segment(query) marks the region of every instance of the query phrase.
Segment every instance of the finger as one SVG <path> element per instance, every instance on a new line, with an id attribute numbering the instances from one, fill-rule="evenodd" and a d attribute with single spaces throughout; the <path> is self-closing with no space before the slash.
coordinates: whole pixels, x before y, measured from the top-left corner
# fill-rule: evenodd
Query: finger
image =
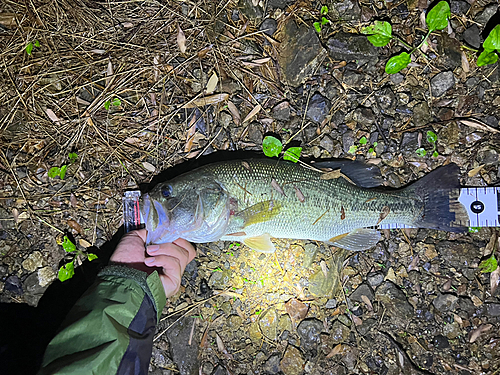
<path id="1" fill-rule="evenodd" d="M 165 255 L 174 257 L 178 258 L 180 262 L 183 270 L 191 260 L 194 253 L 194 248 L 191 254 L 188 250 L 174 243 L 166 243 L 159 245 L 151 245 L 147 247 L 147 253 L 152 256 Z"/>
<path id="2" fill-rule="evenodd" d="M 189 258 L 187 263 L 191 262 L 195 257 L 196 255 L 196 250 L 192 243 L 184 239 L 180 238 L 174 241 L 173 242 L 173 243 L 181 247 L 189 252 Z"/>
<path id="3" fill-rule="evenodd" d="M 169 297 L 175 294 L 179 290 L 183 271 L 184 271 L 178 259 L 174 257 L 164 255 L 160 255 L 155 257 L 149 258 L 146 259 L 145 264 L 149 267 L 158 267 L 162 268 L 160 276 L 166 295 Z"/>
<path id="4" fill-rule="evenodd" d="M 146 243 L 147 235 L 147 230 L 145 229 L 138 229 L 140 230 L 135 230 L 128 233 L 134 233 L 134 235 L 139 236 L 142 240 L 145 244 Z"/>

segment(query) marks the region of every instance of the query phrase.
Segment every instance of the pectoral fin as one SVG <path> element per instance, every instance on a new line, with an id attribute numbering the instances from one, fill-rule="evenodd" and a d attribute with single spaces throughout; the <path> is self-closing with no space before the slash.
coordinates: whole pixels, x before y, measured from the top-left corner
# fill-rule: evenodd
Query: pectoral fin
<path id="1" fill-rule="evenodd" d="M 269 234 L 265 232 L 265 234 L 255 237 L 250 237 L 243 240 L 243 243 L 247 246 L 254 250 L 261 252 L 268 253 L 272 253 L 276 250 L 274 245 L 271 241 L 270 238 L 271 238 Z"/>
<path id="2" fill-rule="evenodd" d="M 236 218 L 242 218 L 244 222 L 243 228 L 247 227 L 253 224 L 260 223 L 268 221 L 272 219 L 277 215 L 278 215 L 281 209 L 281 205 L 279 201 L 268 200 L 267 201 L 263 201 L 251 206 L 240 212 L 236 214 Z"/>
<path id="3" fill-rule="evenodd" d="M 346 249 L 352 251 L 361 251 L 366 250 L 376 245 L 379 240 L 381 236 L 380 232 L 374 229 L 361 228 L 353 231 L 349 233 L 340 235 L 333 238 L 328 241 L 338 247 Z"/>

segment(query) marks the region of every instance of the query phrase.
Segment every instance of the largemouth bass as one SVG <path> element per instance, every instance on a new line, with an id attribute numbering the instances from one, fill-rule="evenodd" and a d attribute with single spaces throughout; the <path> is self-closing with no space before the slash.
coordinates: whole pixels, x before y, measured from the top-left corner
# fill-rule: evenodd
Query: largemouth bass
<path id="1" fill-rule="evenodd" d="M 450 194 L 453 188 L 459 188 L 458 166 L 452 164 L 439 168 L 416 182 L 402 189 L 366 188 L 380 184 L 364 164 L 360 169 L 360 163 L 343 161 L 341 172 L 348 177 L 326 179 L 324 173 L 306 168 L 298 164 L 275 159 L 251 159 L 227 161 L 207 165 L 155 186 L 149 194 L 144 194 L 141 206 L 141 215 L 148 231 L 147 243 L 166 243 L 181 237 L 196 244 L 220 240 L 240 241 L 253 249 L 264 252 L 273 252 L 275 248 L 270 238 L 305 239 L 323 241 L 339 247 L 355 251 L 365 250 L 375 245 L 381 237 L 376 227 L 381 224 L 403 224 L 419 228 L 431 228 L 449 231 L 463 231 L 463 227 L 454 227 L 455 213 L 464 214 L 464 208 Z M 330 163 L 315 163 L 316 168 L 333 165 Z"/>

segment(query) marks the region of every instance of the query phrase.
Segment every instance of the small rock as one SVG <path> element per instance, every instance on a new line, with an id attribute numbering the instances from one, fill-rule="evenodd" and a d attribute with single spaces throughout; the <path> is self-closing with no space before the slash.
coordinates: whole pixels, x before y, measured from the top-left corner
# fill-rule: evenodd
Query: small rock
<path id="1" fill-rule="evenodd" d="M 277 311 L 273 308 L 269 308 L 265 313 L 260 316 L 259 322 L 259 326 L 261 330 L 262 334 L 272 341 L 276 340 L 277 336 L 278 318 Z"/>
<path id="2" fill-rule="evenodd" d="M 260 146 L 262 143 L 263 139 L 263 135 L 261 131 L 262 127 L 261 125 L 257 123 L 253 123 L 249 126 L 248 133 L 248 139 L 252 142 Z"/>
<path id="3" fill-rule="evenodd" d="M 319 93 L 315 93 L 310 100 L 307 110 L 307 118 L 317 123 L 322 123 L 328 114 L 330 110 L 331 104 L 330 106 L 330 101 Z"/>
<path id="4" fill-rule="evenodd" d="M 42 254 L 38 251 L 34 251 L 34 252 L 30 254 L 26 260 L 22 263 L 23 268 L 31 272 L 35 271 L 38 268 L 43 266 L 44 264 L 44 259 Z"/>
<path id="5" fill-rule="evenodd" d="M 329 55 L 335 60 L 357 61 L 359 66 L 368 61 L 374 64 L 378 61 L 378 51 L 368 40 L 365 36 L 356 34 L 351 34 L 340 32 L 328 40 L 327 45 Z"/>
<path id="6" fill-rule="evenodd" d="M 238 10 L 243 14 L 249 18 L 252 19 L 258 19 L 262 18 L 264 14 L 262 8 L 258 5 L 254 5 L 252 0 L 239 0 L 238 5 Z"/>
<path id="7" fill-rule="evenodd" d="M 376 100 L 380 107 L 384 110 L 391 109 L 394 107 L 395 103 L 395 96 L 393 92 L 390 87 L 384 87 L 384 88 L 375 92 L 375 96 Z"/>
<path id="8" fill-rule="evenodd" d="M 456 322 L 454 322 L 450 324 L 446 324 L 443 328 L 443 332 L 448 339 L 454 339 L 461 335 L 462 333 L 461 329 L 460 328 Z"/>
<path id="9" fill-rule="evenodd" d="M 438 335 L 434 337 L 433 342 L 434 346 L 439 349 L 444 349 L 449 347 L 449 342 L 447 338 L 445 336 L 441 335 Z"/>
<path id="10" fill-rule="evenodd" d="M 378 286 L 375 292 L 375 299 L 382 302 L 387 310 L 387 314 L 392 318 L 393 322 L 397 325 L 406 325 L 408 321 L 412 318 L 414 314 L 413 307 L 409 303 L 404 293 L 391 281 L 385 281 L 379 286 Z"/>
<path id="11" fill-rule="evenodd" d="M 287 121 L 290 119 L 290 115 L 291 111 L 290 110 L 290 106 L 289 102 L 282 102 L 273 107 L 272 112 L 272 117 L 277 120 L 282 121 Z"/>
<path id="12" fill-rule="evenodd" d="M 360 303 L 364 302 L 362 298 L 363 295 L 367 297 L 370 301 L 373 301 L 374 297 L 374 293 L 371 287 L 364 283 L 359 285 L 356 289 L 349 297 L 352 301 L 360 302 Z"/>
<path id="13" fill-rule="evenodd" d="M 445 94 L 447 91 L 455 86 L 455 78 L 453 72 L 449 71 L 445 71 L 437 74 L 431 79 L 431 83 L 432 95 L 435 97 L 439 97 Z"/>
<path id="14" fill-rule="evenodd" d="M 481 38 L 480 31 L 477 25 L 473 23 L 473 25 L 464 31 L 463 36 L 464 39 L 466 43 L 467 43 L 471 46 L 478 49 L 481 45 Z"/>
<path id="15" fill-rule="evenodd" d="M 234 332 L 235 331 L 240 327 L 242 323 L 242 319 L 240 316 L 236 315 L 232 314 L 234 315 L 230 315 L 227 319 L 227 325 L 230 330 Z"/>
<path id="16" fill-rule="evenodd" d="M 487 303 L 489 304 L 485 304 L 486 310 L 486 314 L 492 317 L 496 317 L 500 316 L 500 304 L 496 303 Z"/>
<path id="17" fill-rule="evenodd" d="M 343 324 L 338 320 L 336 320 L 333 324 L 331 329 L 330 332 L 330 340 L 333 345 L 347 341 L 348 338 L 350 333 L 350 328 Z"/>
<path id="18" fill-rule="evenodd" d="M 454 295 L 449 293 L 444 293 L 446 294 L 440 294 L 434 299 L 432 303 L 436 310 L 440 312 L 454 311 L 457 305 L 458 299 L 458 297 Z"/>
<path id="19" fill-rule="evenodd" d="M 373 327 L 377 324 L 377 320 L 373 318 L 369 318 L 367 319 L 362 321 L 362 324 L 356 327 L 357 331 L 363 336 L 365 336 L 371 329 Z"/>
<path id="20" fill-rule="evenodd" d="M 391 75 L 390 78 L 391 82 L 392 82 L 397 85 L 401 84 L 404 80 L 404 76 L 402 74 L 398 73 Z"/>
<path id="21" fill-rule="evenodd" d="M 465 1 L 461 0 L 452 0 L 450 3 L 450 7 L 451 13 L 456 14 L 461 14 L 465 15 L 471 7 L 470 4 Z"/>
<path id="22" fill-rule="evenodd" d="M 491 4 L 487 6 L 486 6 L 484 10 L 475 17 L 475 21 L 485 26 L 487 23 L 493 16 L 497 11 L 498 9 L 498 5 L 496 4 Z"/>
<path id="23" fill-rule="evenodd" d="M 264 33 L 270 36 L 271 36 L 276 32 L 277 28 L 277 22 L 275 19 L 271 18 L 268 18 L 264 20 L 259 29 L 260 31 L 264 31 Z"/>
<path id="24" fill-rule="evenodd" d="M 18 276 L 13 275 L 8 277 L 5 282 L 4 289 L 11 292 L 15 294 L 22 295 L 23 291 L 22 284 Z"/>
<path id="25" fill-rule="evenodd" d="M 424 125 L 432 121 L 432 116 L 428 105 L 427 102 L 421 102 L 419 103 L 413 107 L 413 120 L 415 125 L 419 126 Z"/>
<path id="26" fill-rule="evenodd" d="M 333 299 L 329 299 L 325 305 L 325 308 L 330 309 L 332 309 L 337 307 L 337 301 L 334 297 Z"/>
<path id="27" fill-rule="evenodd" d="M 367 280 L 371 287 L 376 287 L 381 284 L 384 280 L 384 276 L 382 273 L 378 272 L 374 273 L 372 273 L 368 274 L 367 279 Z"/>
<path id="28" fill-rule="evenodd" d="M 318 345 L 320 342 L 320 334 L 324 327 L 322 322 L 317 319 L 314 318 L 310 319 L 306 319 L 301 321 L 297 328 L 297 332 L 301 339 L 300 344 L 303 350 L 308 351 L 316 350 Z"/>
<path id="29" fill-rule="evenodd" d="M 353 113 L 351 118 L 359 124 L 364 126 L 373 124 L 375 121 L 375 117 L 373 112 L 370 108 L 362 107 L 358 107 Z"/>
<path id="30" fill-rule="evenodd" d="M 341 0 L 343 1 L 336 0 L 331 3 L 331 7 L 330 11 L 334 17 L 332 18 L 340 19 L 344 21 L 360 21 L 361 17 L 361 9 L 357 1 L 353 0 Z"/>
<path id="31" fill-rule="evenodd" d="M 280 360 L 279 355 L 271 355 L 264 364 L 263 368 L 264 372 L 266 372 L 272 374 L 276 374 L 280 372 L 281 371 L 280 364 Z"/>
<path id="32" fill-rule="evenodd" d="M 305 365 L 305 361 L 300 350 L 290 344 L 287 348 L 285 353 L 280 363 L 281 371 L 286 375 L 298 375 L 302 374 Z"/>

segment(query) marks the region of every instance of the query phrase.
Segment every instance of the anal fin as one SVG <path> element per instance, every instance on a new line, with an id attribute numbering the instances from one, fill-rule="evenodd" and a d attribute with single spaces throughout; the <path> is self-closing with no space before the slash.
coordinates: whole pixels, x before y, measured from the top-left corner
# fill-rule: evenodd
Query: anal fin
<path id="1" fill-rule="evenodd" d="M 270 234 L 266 233 L 259 236 L 246 238 L 243 241 L 244 244 L 252 249 L 260 252 L 269 253 L 273 253 L 276 249 L 274 245 L 270 239 Z"/>
<path id="2" fill-rule="evenodd" d="M 366 250 L 376 245 L 380 239 L 381 235 L 378 231 L 374 229 L 361 228 L 353 231 L 349 233 L 343 235 L 337 236 L 329 240 L 329 242 L 338 247 L 346 249 L 352 251 L 361 251 Z"/>

